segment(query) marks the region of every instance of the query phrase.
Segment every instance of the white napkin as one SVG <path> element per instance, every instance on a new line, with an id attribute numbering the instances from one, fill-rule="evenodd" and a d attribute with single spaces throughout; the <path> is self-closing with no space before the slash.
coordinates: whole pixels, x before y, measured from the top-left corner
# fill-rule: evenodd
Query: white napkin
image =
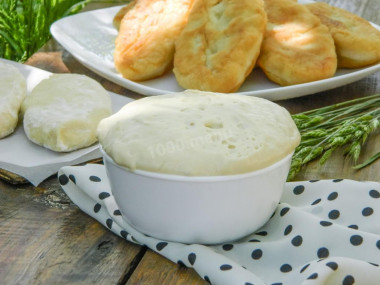
<path id="1" fill-rule="evenodd" d="M 63 167 L 57 175 L 63 189 L 73 201 L 86 213 L 94 218 L 117 235 L 132 242 L 144 245 L 176 263 L 194 268 L 202 278 L 212 284 L 254 285 L 265 284 L 278 285 L 292 284 L 346 284 L 380 284 L 380 182 L 361 182 L 343 179 L 286 183 L 283 196 L 274 214 L 264 227 L 255 233 L 235 242 L 211 246 L 195 244 L 190 245 L 165 241 L 146 236 L 125 223 L 112 195 L 104 165 L 88 164 L 84 166 L 75 166 Z"/>

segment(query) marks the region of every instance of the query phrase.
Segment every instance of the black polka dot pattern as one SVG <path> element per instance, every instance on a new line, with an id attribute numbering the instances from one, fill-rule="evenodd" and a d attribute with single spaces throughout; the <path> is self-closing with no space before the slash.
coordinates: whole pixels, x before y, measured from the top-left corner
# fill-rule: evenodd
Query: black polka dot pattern
<path id="1" fill-rule="evenodd" d="M 289 207 L 284 207 L 282 210 L 281 208 L 280 215 L 282 217 L 287 214 L 290 209 Z"/>
<path id="2" fill-rule="evenodd" d="M 128 233 L 127 231 L 123 230 L 121 232 L 120 230 L 120 235 L 125 239 L 127 239 Z"/>
<path id="3" fill-rule="evenodd" d="M 95 182 L 99 182 L 102 180 L 97 176 L 93 176 L 95 175 L 89 177 L 89 179 L 90 181 Z"/>
<path id="4" fill-rule="evenodd" d="M 359 235 L 352 235 L 350 238 L 350 243 L 355 246 L 358 246 L 362 244 L 363 240 L 363 238 Z"/>
<path id="5" fill-rule="evenodd" d="M 331 261 L 331 262 L 326 263 L 326 266 L 330 268 L 334 271 L 336 271 L 338 268 L 338 264 L 335 262 Z"/>
<path id="6" fill-rule="evenodd" d="M 324 226 L 322 227 L 327 227 L 332 225 L 332 222 L 326 221 L 320 221 L 320 225 Z"/>
<path id="7" fill-rule="evenodd" d="M 132 241 L 136 242 L 134 243 L 139 243 L 135 238 L 134 236 L 131 236 Z"/>
<path id="8" fill-rule="evenodd" d="M 248 242 L 262 242 L 260 240 L 256 239 L 252 239 L 248 240 Z"/>
<path id="9" fill-rule="evenodd" d="M 232 266 L 228 264 L 224 264 L 220 266 L 220 270 L 223 271 L 227 271 L 232 269 Z"/>
<path id="10" fill-rule="evenodd" d="M 288 264 L 284 264 L 280 267 L 280 271 L 284 273 L 288 273 L 288 272 L 292 271 L 292 266 Z"/>
<path id="11" fill-rule="evenodd" d="M 71 175 L 70 173 L 69 178 L 75 185 L 76 183 L 76 179 L 74 175 L 72 173 Z"/>
<path id="12" fill-rule="evenodd" d="M 160 251 L 164 249 L 168 244 L 167 242 L 160 242 L 156 244 L 156 247 L 157 251 Z"/>
<path id="13" fill-rule="evenodd" d="M 312 280 L 313 280 L 318 278 L 318 274 L 316 273 L 314 273 L 310 275 L 307 279 Z"/>
<path id="14" fill-rule="evenodd" d="M 361 195 L 359 201 L 352 195 L 351 187 L 344 187 L 353 182 L 349 180 L 337 179 L 328 181 L 311 180 L 307 182 L 292 182 L 285 185 L 285 195 L 274 211 L 268 223 L 256 232 L 235 243 L 231 242 L 211 246 L 212 250 L 204 251 L 204 246 L 161 241 L 147 235 L 142 234 L 121 224 L 121 212 L 115 203 L 104 173 L 87 172 L 83 175 L 74 170 L 59 173 L 58 180 L 64 190 L 72 188 L 72 193 L 79 193 L 83 184 L 88 183 L 91 193 L 85 195 L 94 201 L 87 207 L 86 212 L 122 238 L 151 248 L 174 261 L 181 267 L 191 266 L 197 271 L 202 272 L 203 279 L 211 284 L 211 279 L 215 284 L 235 275 L 239 281 L 232 284 L 256 285 L 255 280 L 239 273 L 266 266 L 271 274 L 262 279 L 268 279 L 268 284 L 282 285 L 284 281 L 287 284 L 294 274 L 302 275 L 301 279 L 317 285 L 325 278 L 325 274 L 333 274 L 332 271 L 339 271 L 335 274 L 340 280 L 339 285 L 364 284 L 356 273 L 355 266 L 346 266 L 345 254 L 368 251 L 368 260 L 359 260 L 366 264 L 370 270 L 378 270 L 380 261 L 376 259 L 380 252 L 380 238 L 376 238 L 374 234 L 368 236 L 367 232 L 378 218 L 377 206 L 380 196 L 380 188 L 373 184 L 362 191 L 356 190 L 356 195 Z M 81 206 L 80 198 L 73 202 Z M 351 254 L 348 259 L 354 260 Z M 178 247 L 178 257 L 176 252 Z"/>
<path id="15" fill-rule="evenodd" d="M 343 283 L 341 284 L 346 285 L 351 285 L 355 283 L 355 280 L 353 276 L 352 275 L 348 275 L 343 279 Z"/>
<path id="16" fill-rule="evenodd" d="M 340 214 L 339 210 L 331 210 L 328 215 L 329 218 L 334 220 L 339 218 Z"/>
<path id="17" fill-rule="evenodd" d="M 373 214 L 374 210 L 370 207 L 367 207 L 362 210 L 362 215 L 365 217 L 367 217 Z"/>
<path id="18" fill-rule="evenodd" d="M 228 251 L 232 250 L 233 248 L 233 244 L 225 244 L 222 246 L 223 250 Z"/>
<path id="19" fill-rule="evenodd" d="M 375 198 L 373 199 L 377 199 L 380 198 L 380 192 L 374 189 L 370 190 L 369 193 L 370 197 Z"/>
<path id="20" fill-rule="evenodd" d="M 110 229 L 111 229 L 113 224 L 113 220 L 111 219 L 107 219 L 106 222 L 107 227 Z"/>
<path id="21" fill-rule="evenodd" d="M 301 245 L 303 241 L 303 240 L 302 236 L 298 235 L 294 237 L 291 241 L 292 245 L 296 247 L 301 246 Z"/>
<path id="22" fill-rule="evenodd" d="M 252 259 L 257 260 L 261 258 L 263 254 L 263 251 L 260 249 L 255 249 L 252 253 L 251 255 Z"/>
<path id="23" fill-rule="evenodd" d="M 64 185 L 68 184 L 69 180 L 69 178 L 64 174 L 63 174 L 59 176 L 58 179 L 61 186 L 65 186 Z"/>
<path id="24" fill-rule="evenodd" d="M 100 200 L 103 200 L 109 197 L 110 197 L 110 193 L 106 192 L 101 192 L 98 197 L 99 197 Z"/>
<path id="25" fill-rule="evenodd" d="M 321 201 L 321 199 L 320 198 L 316 199 L 313 203 L 312 201 L 311 205 L 316 205 L 320 203 Z"/>
<path id="26" fill-rule="evenodd" d="M 329 194 L 327 198 L 328 201 L 332 201 L 336 199 L 338 197 L 338 193 L 337 192 L 333 192 Z"/>
<path id="27" fill-rule="evenodd" d="M 318 258 L 323 259 L 328 257 L 329 255 L 329 251 L 326 247 L 322 247 L 318 249 L 317 254 Z"/>
<path id="28" fill-rule="evenodd" d="M 96 203 L 94 207 L 94 212 L 97 213 L 100 211 L 101 207 L 102 206 L 98 203 Z"/>
<path id="29" fill-rule="evenodd" d="M 353 229 L 357 230 L 360 228 L 356 225 L 350 225 L 347 227 Z"/>
<path id="30" fill-rule="evenodd" d="M 284 233 L 284 235 L 287 235 L 291 233 L 293 227 L 291 226 L 293 225 L 289 225 L 285 228 Z"/>
<path id="31" fill-rule="evenodd" d="M 188 260 L 191 265 L 195 265 L 194 264 L 196 260 L 196 254 L 194 253 L 190 253 L 188 256 Z"/>
<path id="32" fill-rule="evenodd" d="M 302 185 L 300 185 L 296 186 L 293 190 L 293 192 L 295 195 L 299 195 L 303 193 L 305 189 L 306 188 Z"/>
<path id="33" fill-rule="evenodd" d="M 307 264 L 301 268 L 300 273 L 303 273 L 310 265 L 311 264 Z"/>

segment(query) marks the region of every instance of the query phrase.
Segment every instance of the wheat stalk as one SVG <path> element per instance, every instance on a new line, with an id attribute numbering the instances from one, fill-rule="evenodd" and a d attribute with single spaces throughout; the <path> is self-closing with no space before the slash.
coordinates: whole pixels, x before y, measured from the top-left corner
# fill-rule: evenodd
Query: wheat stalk
<path id="1" fill-rule="evenodd" d="M 357 164 L 361 151 L 362 146 L 365 144 L 369 136 L 379 128 L 380 124 L 380 94 L 365 97 L 298 114 L 292 116 L 301 134 L 301 143 L 296 149 L 293 157 L 288 177 L 288 180 L 292 180 L 296 175 L 307 163 L 318 158 L 321 165 L 325 163 L 336 149 L 345 147 L 345 154 L 353 160 L 354 164 Z M 353 166 L 355 169 L 359 169 L 370 164 L 380 157 L 379 152 L 362 164 Z"/>

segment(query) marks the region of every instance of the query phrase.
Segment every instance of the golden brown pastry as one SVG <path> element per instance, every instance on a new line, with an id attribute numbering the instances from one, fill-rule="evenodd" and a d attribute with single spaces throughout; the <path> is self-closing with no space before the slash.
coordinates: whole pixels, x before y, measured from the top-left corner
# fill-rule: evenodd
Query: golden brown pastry
<path id="1" fill-rule="evenodd" d="M 174 42 L 185 25 L 193 2 L 193 0 L 136 0 L 135 5 L 129 9 L 122 19 L 119 32 L 115 42 L 114 62 L 117 70 L 126 78 L 135 81 L 147 80 L 162 75 L 172 64 L 174 49 Z"/>
<path id="2" fill-rule="evenodd" d="M 268 23 L 258 63 L 269 79 L 283 86 L 309 82 L 323 79 L 331 77 L 335 74 L 337 65 L 337 60 L 333 38 L 326 26 L 322 25 L 319 19 L 315 16 L 304 6 L 292 0 L 265 0 L 265 9 L 268 16 Z"/>
<path id="3" fill-rule="evenodd" d="M 329 5 L 321 2 L 306 5 L 307 8 L 316 16 L 320 19 L 322 23 L 328 27 L 334 39 L 338 58 L 338 67 L 347 68 L 356 68 L 380 62 L 380 31 L 373 27 L 369 22 L 362 18 L 345 10 L 335 7 Z"/>
<path id="4" fill-rule="evenodd" d="M 137 0 L 131 0 L 128 4 L 122 7 L 114 17 L 113 20 L 113 25 L 118 29 L 119 29 L 121 22 L 126 13 L 130 10 L 135 6 Z"/>
<path id="5" fill-rule="evenodd" d="M 178 83 L 185 89 L 196 89 L 205 91 L 224 92 L 237 91 L 254 66 L 259 53 L 266 22 L 266 18 L 262 0 L 242 0 L 238 1 L 228 0 L 200 0 L 195 2 L 186 26 L 176 42 L 174 60 L 174 73 Z"/>

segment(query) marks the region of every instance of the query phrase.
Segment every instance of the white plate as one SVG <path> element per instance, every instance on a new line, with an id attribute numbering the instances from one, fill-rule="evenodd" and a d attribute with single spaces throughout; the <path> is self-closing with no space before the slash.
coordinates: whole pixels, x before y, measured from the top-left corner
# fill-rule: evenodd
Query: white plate
<path id="1" fill-rule="evenodd" d="M 89 147 L 66 153 L 58 153 L 45 148 L 31 142 L 25 135 L 22 125 L 18 125 L 14 133 L 0 140 L 0 168 L 10 171 L 23 177 L 30 181 L 33 185 L 37 185 L 45 179 L 55 173 L 63 166 L 78 164 L 90 160 L 102 157 L 97 144 L 93 145 Z M 40 69 L 10 61 L 2 59 L 0 61 L 10 64 L 18 68 L 25 77 L 27 81 L 28 93 L 42 80 L 49 77 L 51 73 Z M 117 111 L 128 102 L 132 101 L 132 99 L 110 92 L 113 108 L 113 112 Z"/>
<path id="2" fill-rule="evenodd" d="M 113 27 L 112 22 L 114 16 L 119 10 L 121 6 L 102 9 L 81 13 L 68 17 L 62 19 L 54 23 L 51 27 L 51 33 L 58 42 L 79 61 L 88 68 L 107 79 L 128 89 L 144 95 L 156 95 L 180 91 L 184 90 L 177 83 L 173 73 L 170 72 L 165 75 L 155 79 L 137 83 L 123 78 L 114 67 L 113 61 L 114 41 L 117 35 L 117 30 Z M 271 100 L 280 100 L 307 95 L 338 87 L 356 81 L 380 70 L 380 64 L 376 64 L 365 68 L 355 69 L 339 69 L 334 77 L 309 83 L 290 86 L 282 87 L 268 80 L 261 70 L 255 69 L 246 80 L 237 93 L 262 97 Z M 301 0 L 300 3 L 308 3 L 313 1 L 305 0 Z M 380 26 L 375 25 L 374 26 L 380 30 Z"/>

